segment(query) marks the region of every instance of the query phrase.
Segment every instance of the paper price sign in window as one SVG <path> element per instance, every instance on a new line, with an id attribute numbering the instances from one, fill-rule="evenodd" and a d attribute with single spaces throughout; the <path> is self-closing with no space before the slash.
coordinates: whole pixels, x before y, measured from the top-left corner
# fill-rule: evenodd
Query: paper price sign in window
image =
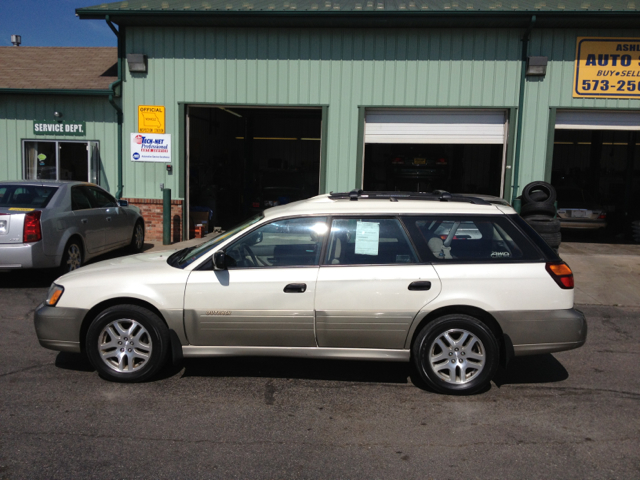
<path id="1" fill-rule="evenodd" d="M 357 222 L 356 229 L 355 254 L 368 255 L 378 255 L 379 237 L 380 227 L 379 223 L 365 222 Z"/>

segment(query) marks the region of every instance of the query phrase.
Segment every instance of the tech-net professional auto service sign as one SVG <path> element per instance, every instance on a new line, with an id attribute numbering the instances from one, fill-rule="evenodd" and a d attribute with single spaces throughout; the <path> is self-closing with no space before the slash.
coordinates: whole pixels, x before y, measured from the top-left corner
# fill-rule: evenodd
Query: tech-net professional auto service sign
<path id="1" fill-rule="evenodd" d="M 154 162 L 171 163 L 171 134 L 157 134 L 131 133 L 131 160 L 135 162 Z"/>

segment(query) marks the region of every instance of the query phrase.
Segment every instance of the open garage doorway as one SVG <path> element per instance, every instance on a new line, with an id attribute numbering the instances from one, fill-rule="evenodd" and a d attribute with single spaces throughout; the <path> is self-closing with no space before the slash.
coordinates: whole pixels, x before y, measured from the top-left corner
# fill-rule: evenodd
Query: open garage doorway
<path id="1" fill-rule="evenodd" d="M 208 231 L 218 226 L 224 230 L 269 207 L 288 203 L 318 195 L 320 186 L 322 108 L 269 108 L 226 106 L 190 106 L 188 110 L 188 173 L 187 187 L 191 237 L 194 232 L 193 226 L 206 221 Z"/>
<path id="2" fill-rule="evenodd" d="M 640 219 L 640 113 L 632 112 L 582 111 L 559 111 L 556 116 L 551 181 L 558 193 L 558 212 L 562 224 L 564 241 L 575 241 L 615 243 L 631 241 L 630 229 L 632 221 Z"/>
<path id="3" fill-rule="evenodd" d="M 363 184 L 364 190 L 385 191 L 409 191 L 428 192 L 436 190 L 444 190 L 455 193 L 471 193 L 502 196 L 505 158 L 506 111 L 464 110 L 417 110 L 367 109 L 365 119 L 365 138 Z"/>

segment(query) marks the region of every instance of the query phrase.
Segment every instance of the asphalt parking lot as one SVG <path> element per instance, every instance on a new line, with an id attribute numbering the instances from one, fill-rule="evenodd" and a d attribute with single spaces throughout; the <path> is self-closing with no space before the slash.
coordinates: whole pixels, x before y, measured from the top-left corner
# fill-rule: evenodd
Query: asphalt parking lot
<path id="1" fill-rule="evenodd" d="M 42 300 L 53 277 L 47 271 L 0 273 L 0 352 L 0 478 L 380 478 L 640 478 L 640 377 L 637 373 L 640 311 L 639 306 L 579 305 L 588 317 L 589 337 L 583 349 L 549 355 L 519 358 L 501 371 L 488 391 L 471 397 L 445 397 L 417 387 L 408 364 L 253 358 L 188 360 L 182 368 L 169 369 L 156 381 L 131 386 L 102 381 L 83 357 L 41 349 L 33 329 L 33 311 Z"/>

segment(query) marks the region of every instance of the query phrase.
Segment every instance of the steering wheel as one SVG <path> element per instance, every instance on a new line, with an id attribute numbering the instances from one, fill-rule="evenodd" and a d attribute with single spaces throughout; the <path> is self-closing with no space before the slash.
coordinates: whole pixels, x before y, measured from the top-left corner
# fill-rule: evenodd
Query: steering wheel
<path id="1" fill-rule="evenodd" d="M 243 260 L 246 256 L 246 254 L 248 254 L 252 262 L 255 267 L 259 266 L 258 259 L 248 245 L 244 244 L 241 245 L 242 255 Z"/>

